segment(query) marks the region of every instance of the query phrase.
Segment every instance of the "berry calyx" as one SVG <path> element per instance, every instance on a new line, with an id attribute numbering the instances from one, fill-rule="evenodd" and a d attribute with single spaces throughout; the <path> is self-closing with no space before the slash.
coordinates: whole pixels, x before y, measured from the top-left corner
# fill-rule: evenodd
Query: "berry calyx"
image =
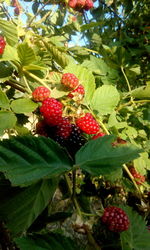
<path id="1" fill-rule="evenodd" d="M 81 97 L 80 99 L 82 99 L 83 95 L 84 97 L 85 91 L 83 85 L 79 84 L 79 86 L 68 94 L 68 97 L 73 98 L 74 96 Z"/>
<path id="2" fill-rule="evenodd" d="M 106 134 L 102 132 L 97 133 L 99 134 L 93 136 L 92 139 L 97 139 L 97 138 L 105 136 Z"/>
<path id="3" fill-rule="evenodd" d="M 66 73 L 62 75 L 61 83 L 67 87 L 72 89 L 76 88 L 79 84 L 79 80 L 74 74 L 70 73 Z"/>
<path id="4" fill-rule="evenodd" d="M 61 102 L 60 102 L 54 98 L 47 98 L 42 102 L 42 106 L 40 108 L 40 112 L 43 116 L 45 120 L 48 125 L 59 125 L 60 121 L 61 123 L 62 117 L 62 110 L 63 106 Z"/>
<path id="5" fill-rule="evenodd" d="M 118 207 L 112 206 L 105 208 L 102 218 L 101 218 L 103 223 L 107 226 L 110 231 L 116 232 L 120 232 L 128 230 L 129 226 L 129 220 L 127 214 L 126 215 L 125 211 Z"/>
<path id="6" fill-rule="evenodd" d="M 145 176 L 144 176 L 137 172 L 135 168 L 133 167 L 132 167 L 128 170 L 130 170 L 130 172 L 135 179 L 135 182 L 139 185 L 140 185 L 145 182 Z"/>
<path id="7" fill-rule="evenodd" d="M 99 124 L 98 123 L 94 118 L 91 113 L 87 113 L 82 117 L 81 117 L 76 120 L 76 124 L 81 130 L 87 134 L 97 134 L 99 132 L 100 128 Z"/>
<path id="8" fill-rule="evenodd" d="M 42 102 L 43 101 L 50 96 L 50 90 L 47 88 L 43 86 L 40 86 L 36 88 L 32 93 L 33 100 L 37 102 Z"/>

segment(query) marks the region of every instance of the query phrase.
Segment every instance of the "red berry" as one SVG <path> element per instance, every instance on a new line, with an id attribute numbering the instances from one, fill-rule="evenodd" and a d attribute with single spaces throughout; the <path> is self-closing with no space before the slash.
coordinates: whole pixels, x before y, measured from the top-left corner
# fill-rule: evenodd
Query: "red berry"
<path id="1" fill-rule="evenodd" d="M 76 7 L 77 1 L 78 0 L 69 0 L 68 4 L 69 6 L 70 7 L 74 9 Z"/>
<path id="2" fill-rule="evenodd" d="M 100 127 L 98 123 L 90 113 L 86 113 L 83 117 L 81 117 L 76 120 L 76 124 L 81 130 L 87 134 L 95 134 L 99 132 Z"/>
<path id="3" fill-rule="evenodd" d="M 110 206 L 110 207 L 105 208 L 104 213 L 101 219 L 102 219 L 103 223 L 106 224 L 109 230 L 115 232 L 121 232 L 127 230 L 128 230 L 129 226 L 129 220 L 127 214 L 120 208 L 114 206 Z"/>
<path id="4" fill-rule="evenodd" d="M 66 139 L 67 138 L 70 136 L 72 129 L 72 125 L 69 120 L 68 118 L 62 118 L 62 119 L 59 124 L 57 128 L 59 129 L 57 130 L 56 134 L 61 137 Z"/>
<path id="5" fill-rule="evenodd" d="M 102 137 L 106 135 L 105 133 L 99 132 L 98 134 L 93 136 L 92 139 L 96 139 L 100 137 Z"/>
<path id="6" fill-rule="evenodd" d="M 4 51 L 4 49 L 1 45 L 0 47 L 0 55 L 2 55 Z"/>
<path id="7" fill-rule="evenodd" d="M 89 9 L 93 8 L 93 1 L 91 0 L 86 0 L 84 7 L 84 10 L 88 11 Z"/>
<path id="8" fill-rule="evenodd" d="M 15 15 L 19 15 L 21 11 L 21 8 L 17 6 L 14 8 L 14 13 Z"/>
<path id="9" fill-rule="evenodd" d="M 68 97 L 73 98 L 75 96 L 79 96 L 83 97 L 85 93 L 85 91 L 83 85 L 80 84 L 79 86 L 68 94 Z"/>
<path id="10" fill-rule="evenodd" d="M 73 89 L 77 87 L 79 83 L 79 80 L 74 74 L 70 73 L 66 73 L 62 75 L 61 83 L 67 87 L 72 88 L 73 88 Z"/>
<path id="11" fill-rule="evenodd" d="M 86 0 L 77 0 L 77 3 L 75 8 L 80 9 L 84 7 L 85 5 Z"/>
<path id="12" fill-rule="evenodd" d="M 3 37 L 1 35 L 0 38 L 0 55 L 3 54 L 6 44 L 6 43 Z"/>
<path id="13" fill-rule="evenodd" d="M 58 101 L 54 98 L 47 98 L 42 102 L 42 106 L 40 107 L 40 111 L 43 116 L 44 116 L 45 120 L 48 125 L 59 125 L 59 124 L 62 119 L 62 107 L 63 107 L 62 103 Z"/>
<path id="14" fill-rule="evenodd" d="M 130 170 L 130 172 L 135 179 L 135 182 L 139 185 L 140 185 L 145 182 L 145 177 L 139 173 L 138 173 L 134 167 L 132 167 L 128 170 Z"/>
<path id="15" fill-rule="evenodd" d="M 43 86 L 40 86 L 36 88 L 32 93 L 33 100 L 38 102 L 42 102 L 43 101 L 50 96 L 50 90 L 47 88 Z"/>

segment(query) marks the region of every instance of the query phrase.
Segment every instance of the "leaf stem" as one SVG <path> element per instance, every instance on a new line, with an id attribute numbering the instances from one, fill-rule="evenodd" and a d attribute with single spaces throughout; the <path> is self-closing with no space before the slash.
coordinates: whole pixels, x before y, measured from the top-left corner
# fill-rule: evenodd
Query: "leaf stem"
<path id="1" fill-rule="evenodd" d="M 29 93 L 33 93 L 32 92 L 27 81 L 26 77 L 23 75 L 23 79 L 26 86 L 29 92 Z"/>
<path id="2" fill-rule="evenodd" d="M 28 74 L 27 75 L 35 80 L 47 88 L 50 89 L 48 85 L 44 82 L 45 81 L 41 79 L 35 75 L 28 71 L 24 70 L 24 73 Z"/>
<path id="3" fill-rule="evenodd" d="M 133 103 L 133 102 L 130 101 L 126 103 L 121 105 L 117 108 L 117 111 L 119 111 L 123 108 L 127 106 L 128 106 Z M 150 102 L 150 100 L 144 99 L 146 100 L 138 100 L 136 101 L 134 100 L 134 103 L 139 104 L 144 104 L 148 102 Z"/>
<path id="4" fill-rule="evenodd" d="M 132 99 L 130 99 L 133 104 L 134 104 L 133 97 L 131 96 L 131 92 L 132 92 L 130 84 L 125 72 L 123 66 L 121 66 L 121 70 L 123 74 L 127 84 L 129 92 L 130 92 L 130 98 Z"/>

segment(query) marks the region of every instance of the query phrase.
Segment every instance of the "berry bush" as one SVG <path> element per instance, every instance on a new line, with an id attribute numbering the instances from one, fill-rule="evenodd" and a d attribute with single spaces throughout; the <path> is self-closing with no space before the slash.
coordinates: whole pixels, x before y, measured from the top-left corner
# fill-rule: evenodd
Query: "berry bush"
<path id="1" fill-rule="evenodd" d="M 150 106 L 150 77 L 149 58 L 150 44 L 149 5 L 146 0 L 138 1 L 103 1 L 79 0 L 59 1 L 24 0 L 2 1 L 0 3 L 0 132 L 0 249 L 5 250 L 53 249 L 84 250 L 150 250 L 150 244 Z"/>

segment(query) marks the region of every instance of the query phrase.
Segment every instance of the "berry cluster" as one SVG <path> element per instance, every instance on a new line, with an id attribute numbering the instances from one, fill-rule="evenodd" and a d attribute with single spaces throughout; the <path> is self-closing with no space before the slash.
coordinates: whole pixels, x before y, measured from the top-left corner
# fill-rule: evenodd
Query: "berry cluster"
<path id="1" fill-rule="evenodd" d="M 91 9 L 92 7 L 93 9 L 93 1 L 91 0 L 69 0 L 68 4 L 69 6 L 70 7 L 77 11 L 81 11 L 80 12 L 84 10 L 87 11 Z"/>
<path id="2" fill-rule="evenodd" d="M 115 232 L 121 232 L 127 230 L 128 230 L 129 226 L 129 221 L 128 217 L 124 211 L 121 208 L 113 206 L 112 206 L 105 208 L 104 213 L 101 219 L 102 219 L 102 222 L 107 226 L 110 231 Z"/>
<path id="3" fill-rule="evenodd" d="M 84 133 L 90 135 L 97 135 L 97 137 L 102 136 L 104 133 L 97 133 L 100 132 L 100 127 L 98 123 L 92 115 L 91 113 L 83 113 L 81 116 L 77 114 L 78 105 L 79 105 L 84 96 L 85 92 L 84 88 L 82 84 L 80 84 L 79 80 L 74 74 L 68 73 L 63 74 L 61 79 L 61 83 L 66 90 L 70 91 L 66 98 L 67 102 L 73 104 L 77 109 L 72 113 L 66 111 L 66 107 L 61 100 L 58 100 L 52 97 L 51 96 L 51 91 L 47 88 L 43 86 L 37 87 L 32 93 L 32 99 L 36 102 L 41 102 L 41 105 L 39 109 L 42 120 L 36 124 L 36 133 L 43 136 L 49 137 L 53 139 L 58 142 L 61 146 L 66 147 L 70 154 L 75 154 L 78 149 L 87 141 L 85 138 Z"/>
<path id="4" fill-rule="evenodd" d="M 3 37 L 1 35 L 0 37 L 0 55 L 2 55 L 4 51 L 6 44 L 6 43 Z"/>
<path id="5" fill-rule="evenodd" d="M 135 179 L 135 182 L 139 185 L 140 185 L 145 182 L 145 176 L 144 176 L 137 172 L 135 168 L 133 167 L 132 167 L 128 170 L 130 170 L 130 172 Z"/>

